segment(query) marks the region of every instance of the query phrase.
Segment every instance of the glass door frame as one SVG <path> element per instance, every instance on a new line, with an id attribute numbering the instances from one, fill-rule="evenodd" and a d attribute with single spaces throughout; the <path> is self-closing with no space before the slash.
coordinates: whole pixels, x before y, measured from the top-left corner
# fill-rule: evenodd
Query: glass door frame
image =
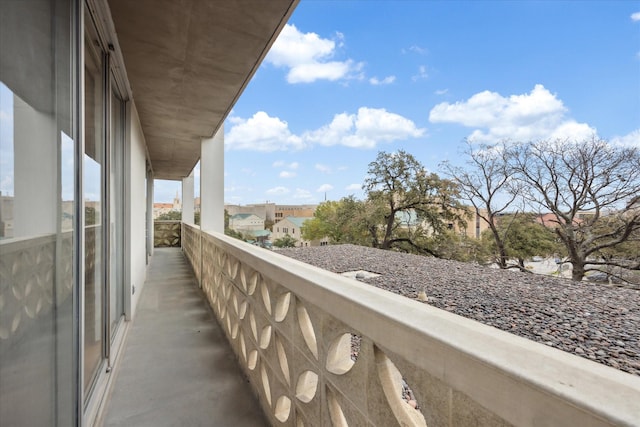
<path id="1" fill-rule="evenodd" d="M 94 49 L 101 61 L 100 70 L 101 109 L 100 113 L 101 127 L 101 152 L 95 158 L 102 158 L 100 183 L 101 199 L 101 211 L 99 224 L 101 231 L 100 249 L 102 254 L 99 276 L 101 281 L 100 298 L 100 334 L 102 341 L 100 352 L 100 360 L 91 380 L 82 379 L 82 388 L 86 387 L 82 394 L 83 403 L 82 407 L 86 410 L 95 393 L 100 377 L 111 370 L 113 354 L 112 344 L 119 326 L 125 317 L 126 298 L 125 285 L 127 278 L 126 240 L 128 236 L 126 213 L 126 176 L 127 160 L 126 143 L 128 98 L 126 90 L 119 82 L 121 77 L 118 73 L 117 60 L 111 52 L 114 47 L 105 42 L 99 26 L 100 21 L 93 15 L 95 11 L 84 2 L 83 42 L 93 44 L 82 48 L 83 55 L 90 49 Z M 111 310 L 114 305 L 121 308 L 121 313 L 114 313 L 119 319 L 113 323 Z M 83 305 L 81 315 L 84 323 L 86 316 L 85 295 L 81 295 Z M 120 246 L 112 257 L 113 236 L 117 236 L 116 241 Z M 83 341 L 81 359 L 83 367 L 86 361 L 85 346 Z M 113 117 L 114 102 L 119 102 L 118 117 Z M 83 107 L 86 99 L 86 82 L 83 80 Z M 116 287 L 115 300 L 111 298 L 112 285 Z M 83 56 L 82 70 L 83 76 L 87 58 Z M 112 277 L 113 264 L 120 271 Z M 88 326 L 83 324 L 80 338 L 84 339 L 84 329 Z M 86 130 L 86 112 L 83 112 L 84 126 Z M 112 121 L 116 123 L 117 129 L 112 129 Z M 86 221 L 83 215 L 82 224 L 83 229 Z M 84 189 L 81 200 L 84 206 Z M 83 291 L 86 285 L 83 281 L 81 287 Z M 79 261 L 84 264 L 84 257 Z"/>

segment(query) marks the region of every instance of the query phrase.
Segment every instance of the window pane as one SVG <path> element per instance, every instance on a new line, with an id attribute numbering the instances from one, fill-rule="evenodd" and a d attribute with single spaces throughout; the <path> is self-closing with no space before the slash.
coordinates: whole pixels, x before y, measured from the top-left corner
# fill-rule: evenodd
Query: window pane
<path id="1" fill-rule="evenodd" d="M 84 231 L 85 235 L 84 316 L 84 381 L 85 399 L 89 396 L 93 382 L 98 372 L 104 353 L 103 341 L 104 327 L 103 313 L 104 281 L 103 269 L 104 264 L 103 241 L 103 178 L 105 159 L 104 116 L 103 112 L 104 98 L 103 58 L 101 52 L 97 51 L 91 39 L 85 41 L 85 148 L 83 168 L 83 192 L 85 211 Z"/>
<path id="2" fill-rule="evenodd" d="M 74 322 L 77 306 L 74 300 L 74 239 L 76 128 L 73 96 L 75 84 L 73 49 L 76 19 L 73 13 L 75 2 L 67 0 L 40 0 L 36 1 L 0 1 L 0 426 L 74 425 L 77 420 L 75 408 L 78 364 Z"/>

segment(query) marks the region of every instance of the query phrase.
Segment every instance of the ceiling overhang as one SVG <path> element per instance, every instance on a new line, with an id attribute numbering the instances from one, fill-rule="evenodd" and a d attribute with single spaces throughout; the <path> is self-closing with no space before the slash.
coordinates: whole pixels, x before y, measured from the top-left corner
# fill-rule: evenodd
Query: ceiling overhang
<path id="1" fill-rule="evenodd" d="M 201 139 L 211 137 L 220 127 L 292 13 L 299 0 L 108 0 L 131 89 L 144 134 L 155 178 L 175 180 L 188 176 L 200 157 Z"/>

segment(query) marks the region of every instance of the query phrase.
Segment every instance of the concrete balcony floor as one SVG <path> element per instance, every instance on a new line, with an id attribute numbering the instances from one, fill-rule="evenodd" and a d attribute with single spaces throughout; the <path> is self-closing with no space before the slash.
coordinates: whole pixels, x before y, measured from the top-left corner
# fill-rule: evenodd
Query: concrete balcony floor
<path id="1" fill-rule="evenodd" d="M 191 268 L 179 248 L 156 248 L 148 271 L 147 278 L 135 318 L 130 328 L 110 400 L 106 408 L 104 419 L 104 426 L 268 426 L 259 405 L 237 363 L 235 357 L 204 296 L 198 286 Z"/>

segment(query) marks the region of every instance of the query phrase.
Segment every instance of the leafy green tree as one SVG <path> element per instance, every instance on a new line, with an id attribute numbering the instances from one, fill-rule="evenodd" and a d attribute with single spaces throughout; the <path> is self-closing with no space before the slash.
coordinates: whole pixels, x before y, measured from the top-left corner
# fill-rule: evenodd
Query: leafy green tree
<path id="1" fill-rule="evenodd" d="M 229 228 L 230 220 L 231 215 L 229 214 L 227 209 L 224 209 L 224 226 L 225 232 L 226 234 L 226 230 Z"/>
<path id="2" fill-rule="evenodd" d="M 278 248 L 291 248 L 296 246 L 297 240 L 288 234 L 287 233 L 284 237 L 276 239 L 273 243 L 273 247 L 274 246 Z"/>
<path id="3" fill-rule="evenodd" d="M 476 262 L 484 265 L 490 257 L 480 239 L 470 238 L 465 235 L 451 230 L 447 230 L 437 235 L 430 236 L 429 246 L 433 247 L 435 252 L 442 258 L 455 260 L 465 262 Z"/>
<path id="4" fill-rule="evenodd" d="M 589 259 L 589 265 L 591 270 L 601 272 L 606 274 L 607 278 L 620 280 L 631 283 L 640 284 L 640 229 L 635 229 L 625 241 L 615 246 L 601 249 L 597 253 L 595 259 Z M 614 215 L 605 218 L 599 226 L 596 233 L 600 234 L 609 233 L 615 233 L 616 229 L 620 226 L 618 218 Z"/>
<path id="5" fill-rule="evenodd" d="M 371 237 L 372 246 L 383 249 L 397 249 L 440 256 L 435 250 L 427 244 L 426 236 L 440 234 L 449 229 L 449 223 L 464 226 L 466 211 L 460 203 L 458 187 L 454 182 L 440 178 L 437 174 L 428 172 L 420 162 L 407 152 L 401 150 L 396 153 L 379 152 L 376 160 L 369 164 L 368 175 L 363 186 L 366 193 L 368 206 L 372 209 L 370 218 L 374 220 L 366 225 Z M 414 218 L 410 227 L 403 226 L 403 218 Z"/>
<path id="6" fill-rule="evenodd" d="M 160 215 L 155 219 L 160 220 L 169 220 L 174 221 L 183 219 L 182 218 L 182 214 L 180 211 L 172 210 L 171 211 L 164 213 Z"/>
<path id="7" fill-rule="evenodd" d="M 550 229 L 540 224 L 535 221 L 535 215 L 529 214 L 514 214 L 502 216 L 497 224 L 497 231 L 502 237 L 505 252 L 508 258 L 514 258 L 517 262 L 516 267 L 523 271 L 528 271 L 525 267 L 525 260 L 534 256 L 548 256 L 558 252 L 561 250 L 554 232 Z M 482 234 L 482 239 L 496 259 L 503 256 L 501 252 L 497 249 L 496 241 L 491 230 L 487 230 Z M 513 266 L 507 264 L 507 268 Z"/>
<path id="8" fill-rule="evenodd" d="M 225 208 L 224 210 L 224 234 L 229 236 L 240 240 L 245 241 L 247 240 L 244 235 L 240 232 L 233 229 L 229 228 L 229 222 L 230 216 L 227 210 Z"/>
<path id="9" fill-rule="evenodd" d="M 329 201 L 321 203 L 317 208 L 313 218 L 306 222 L 302 228 L 302 235 L 305 240 L 318 240 L 327 237 L 332 244 L 340 244 L 349 243 L 364 246 L 372 246 L 370 229 L 379 223 L 377 212 L 371 202 L 359 200 L 352 195 L 343 198 L 338 201 Z"/>
<path id="10" fill-rule="evenodd" d="M 601 255 L 615 250 L 640 232 L 640 148 L 634 147 L 616 146 L 595 137 L 584 141 L 542 141 L 511 145 L 506 155 L 513 178 L 522 182 L 521 193 L 529 204 L 541 212 L 546 211 L 552 214 L 551 226 L 566 249 L 568 259 L 572 266 L 572 278 L 579 282 L 589 270 L 601 270 L 608 265 L 629 270 L 640 270 L 640 263 L 635 259 L 607 259 Z M 593 259 L 600 255 L 600 259 Z"/>
<path id="11" fill-rule="evenodd" d="M 311 219 L 306 221 L 302 227 L 301 234 L 304 240 L 316 240 L 328 237 L 331 243 L 336 243 L 340 242 L 340 237 L 337 232 L 338 228 L 338 224 L 337 209 L 341 202 L 333 201 L 325 201 L 318 205 L 314 213 L 314 217 Z"/>
<path id="12" fill-rule="evenodd" d="M 316 210 L 313 219 L 306 221 L 302 229 L 302 235 L 305 240 L 315 240 L 327 237 L 332 244 L 348 243 L 368 246 L 370 243 L 370 236 L 366 226 L 371 222 L 372 209 L 365 202 L 358 200 L 352 195 L 337 201 L 329 201 L 321 203 Z"/>
<path id="13" fill-rule="evenodd" d="M 266 230 L 273 231 L 273 225 L 275 224 L 274 220 L 270 219 L 266 219 L 264 223 L 264 229 Z"/>
<path id="14" fill-rule="evenodd" d="M 97 224 L 98 216 L 94 207 L 86 206 L 85 207 L 85 225 L 93 225 Z"/>
<path id="15" fill-rule="evenodd" d="M 242 233 L 232 229 L 228 228 L 226 228 L 224 234 L 229 236 L 240 240 L 245 241 L 247 240 L 243 234 Z"/>

